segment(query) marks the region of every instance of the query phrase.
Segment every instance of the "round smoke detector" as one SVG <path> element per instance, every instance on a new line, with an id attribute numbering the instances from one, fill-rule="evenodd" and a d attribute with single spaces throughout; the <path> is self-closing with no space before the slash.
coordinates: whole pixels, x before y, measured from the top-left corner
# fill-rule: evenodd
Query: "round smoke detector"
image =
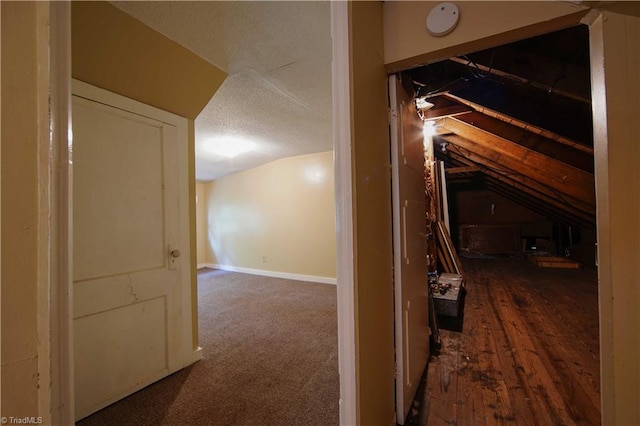
<path id="1" fill-rule="evenodd" d="M 432 9 L 426 19 L 426 26 L 429 33 L 439 37 L 448 34 L 455 29 L 459 19 L 459 8 L 453 3 L 449 2 L 445 2 L 439 4 Z"/>

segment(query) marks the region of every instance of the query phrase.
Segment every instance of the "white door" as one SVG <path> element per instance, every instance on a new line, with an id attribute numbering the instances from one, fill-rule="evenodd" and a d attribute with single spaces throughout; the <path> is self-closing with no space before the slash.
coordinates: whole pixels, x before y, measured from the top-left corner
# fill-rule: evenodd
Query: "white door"
<path id="1" fill-rule="evenodd" d="M 181 350 L 181 273 L 183 257 L 179 256 L 189 248 L 181 246 L 180 208 L 179 197 L 178 133 L 175 126 L 74 95 L 72 104 L 73 144 L 74 358 L 76 419 L 80 419 L 182 367 Z"/>
<path id="2" fill-rule="evenodd" d="M 391 130 L 393 217 L 395 316 L 396 376 L 396 403 L 397 423 L 403 426 L 428 360 L 429 349 L 428 302 L 427 273 L 428 265 L 426 239 L 426 208 L 424 170 L 423 125 L 416 112 L 415 106 L 403 88 L 397 76 L 393 75 L 389 79 L 390 106 L 392 111 Z"/>

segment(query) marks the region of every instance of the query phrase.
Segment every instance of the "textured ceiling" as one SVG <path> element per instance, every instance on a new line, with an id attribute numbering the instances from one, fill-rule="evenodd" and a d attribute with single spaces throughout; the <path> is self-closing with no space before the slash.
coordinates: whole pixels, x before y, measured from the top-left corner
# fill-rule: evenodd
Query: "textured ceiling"
<path id="1" fill-rule="evenodd" d="M 275 1 L 253 2 L 243 1 L 221 2 L 146 2 L 111 2 L 117 7 L 227 72 L 229 76 L 196 120 L 196 179 L 203 181 L 212 180 L 280 158 L 330 150 L 332 145 L 331 98 L 331 46 L 329 2 L 279 2 Z M 207 140 L 231 137 L 251 141 L 256 148 L 252 151 L 229 159 L 206 151 Z"/>

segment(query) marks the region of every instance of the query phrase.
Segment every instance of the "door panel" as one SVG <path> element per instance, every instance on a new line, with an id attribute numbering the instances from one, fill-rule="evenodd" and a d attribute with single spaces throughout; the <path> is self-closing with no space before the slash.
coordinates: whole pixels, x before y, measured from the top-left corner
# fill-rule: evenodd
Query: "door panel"
<path id="1" fill-rule="evenodd" d="M 82 418 L 180 368 L 180 341 L 181 265 L 169 253 L 169 246 L 179 248 L 178 140 L 175 126 L 74 95 L 73 99 L 74 261 L 74 338 L 76 418 Z"/>
<path id="2" fill-rule="evenodd" d="M 76 184 L 74 188 L 74 206 L 78 214 L 74 218 L 74 278 L 78 281 L 127 272 L 164 267 L 166 260 L 164 243 L 165 229 L 163 206 L 162 129 L 157 123 L 139 116 L 125 117 L 124 112 L 78 99 L 74 102 L 73 120 L 79 122 L 74 128 L 75 149 L 74 154 Z M 135 212 L 149 212 L 145 215 L 131 214 Z M 101 226 L 96 226 L 96 220 L 99 216 Z"/>
<path id="3" fill-rule="evenodd" d="M 404 423 L 427 362 L 429 350 L 428 303 L 427 272 L 428 266 L 426 239 L 426 210 L 422 122 L 418 117 L 413 103 L 394 75 L 389 80 L 390 105 L 393 112 L 391 127 L 392 176 L 394 253 L 395 341 L 397 370 L 396 381 L 396 420 L 399 425 Z"/>
<path id="4" fill-rule="evenodd" d="M 153 382 L 169 373 L 166 321 L 166 297 L 159 297 L 134 304 L 129 304 L 98 314 L 79 318 L 74 320 L 74 331 L 80 338 L 76 339 L 75 350 L 76 357 L 75 368 L 76 376 L 82 378 L 78 384 L 85 390 L 81 392 L 76 391 L 76 406 L 81 407 L 91 407 L 104 400 L 120 399 L 123 392 L 138 389 L 141 383 Z M 95 398 L 96 394 L 100 394 L 100 399 Z"/>
<path id="5" fill-rule="evenodd" d="M 426 255 L 426 246 L 424 241 L 425 227 L 425 205 L 423 201 L 409 200 L 405 199 L 402 211 L 402 223 L 403 257 L 407 265 L 414 263 L 421 267 L 421 259 Z"/>

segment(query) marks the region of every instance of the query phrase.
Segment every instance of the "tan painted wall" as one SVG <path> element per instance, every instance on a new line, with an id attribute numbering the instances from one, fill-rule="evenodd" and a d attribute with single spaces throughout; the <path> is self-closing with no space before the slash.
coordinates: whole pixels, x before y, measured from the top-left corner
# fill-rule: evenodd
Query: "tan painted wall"
<path id="1" fill-rule="evenodd" d="M 225 79 L 226 73 L 107 2 L 80 2 L 72 2 L 72 73 L 74 78 L 190 119 L 195 119 Z"/>
<path id="2" fill-rule="evenodd" d="M 603 419 L 604 425 L 640 425 L 640 308 L 640 236 L 640 121 L 637 116 L 640 109 L 640 18 L 605 12 L 591 25 L 590 34 L 594 123 L 594 136 L 598 234 L 600 301 L 600 331 Z"/>
<path id="3" fill-rule="evenodd" d="M 206 206 L 205 187 L 205 183 L 197 182 L 196 185 L 196 227 L 197 255 L 196 257 L 198 266 L 207 263 L 206 258 L 207 225 L 206 218 Z"/>
<path id="4" fill-rule="evenodd" d="M 46 135 L 38 135 L 38 121 L 43 115 L 46 121 L 46 99 L 38 96 L 38 26 L 46 28 L 43 22 L 38 22 L 37 4 L 29 2 L 1 2 L 2 22 L 1 47 L 2 63 L 1 122 L 1 199 L 1 261 L 2 265 L 1 288 L 1 335 L 2 339 L 1 374 L 2 416 L 37 416 L 39 412 L 38 375 L 38 247 L 38 197 L 37 174 L 38 145 L 46 142 Z M 44 46 L 48 45 L 48 39 L 40 39 Z"/>
<path id="5" fill-rule="evenodd" d="M 385 53 L 385 62 L 392 73 L 432 61 L 444 59 L 455 55 L 483 49 L 519 39 L 526 38 L 573 25 L 586 13 L 585 7 L 564 2 L 534 1 L 515 2 L 501 1 L 456 1 L 460 14 L 458 25 L 452 33 L 443 37 L 434 37 L 427 32 L 425 24 L 426 18 L 433 7 L 441 2 L 435 1 L 388 1 L 384 3 Z M 461 45 L 465 45 L 463 49 L 457 48 Z"/>
<path id="6" fill-rule="evenodd" d="M 205 185 L 205 197 L 207 204 L 207 262 L 222 265 L 331 278 L 336 278 L 335 207 L 333 169 L 333 152 L 328 152 L 281 159 L 247 171 L 231 175 Z"/>
<path id="7" fill-rule="evenodd" d="M 351 88 L 351 119 L 353 153 L 354 217 L 355 284 L 357 397 L 358 401 L 357 419 L 359 425 L 384 425 L 395 424 L 394 381 L 394 323 L 393 310 L 390 159 L 387 117 L 387 79 L 384 66 L 381 2 L 351 2 L 350 7 Z"/>

